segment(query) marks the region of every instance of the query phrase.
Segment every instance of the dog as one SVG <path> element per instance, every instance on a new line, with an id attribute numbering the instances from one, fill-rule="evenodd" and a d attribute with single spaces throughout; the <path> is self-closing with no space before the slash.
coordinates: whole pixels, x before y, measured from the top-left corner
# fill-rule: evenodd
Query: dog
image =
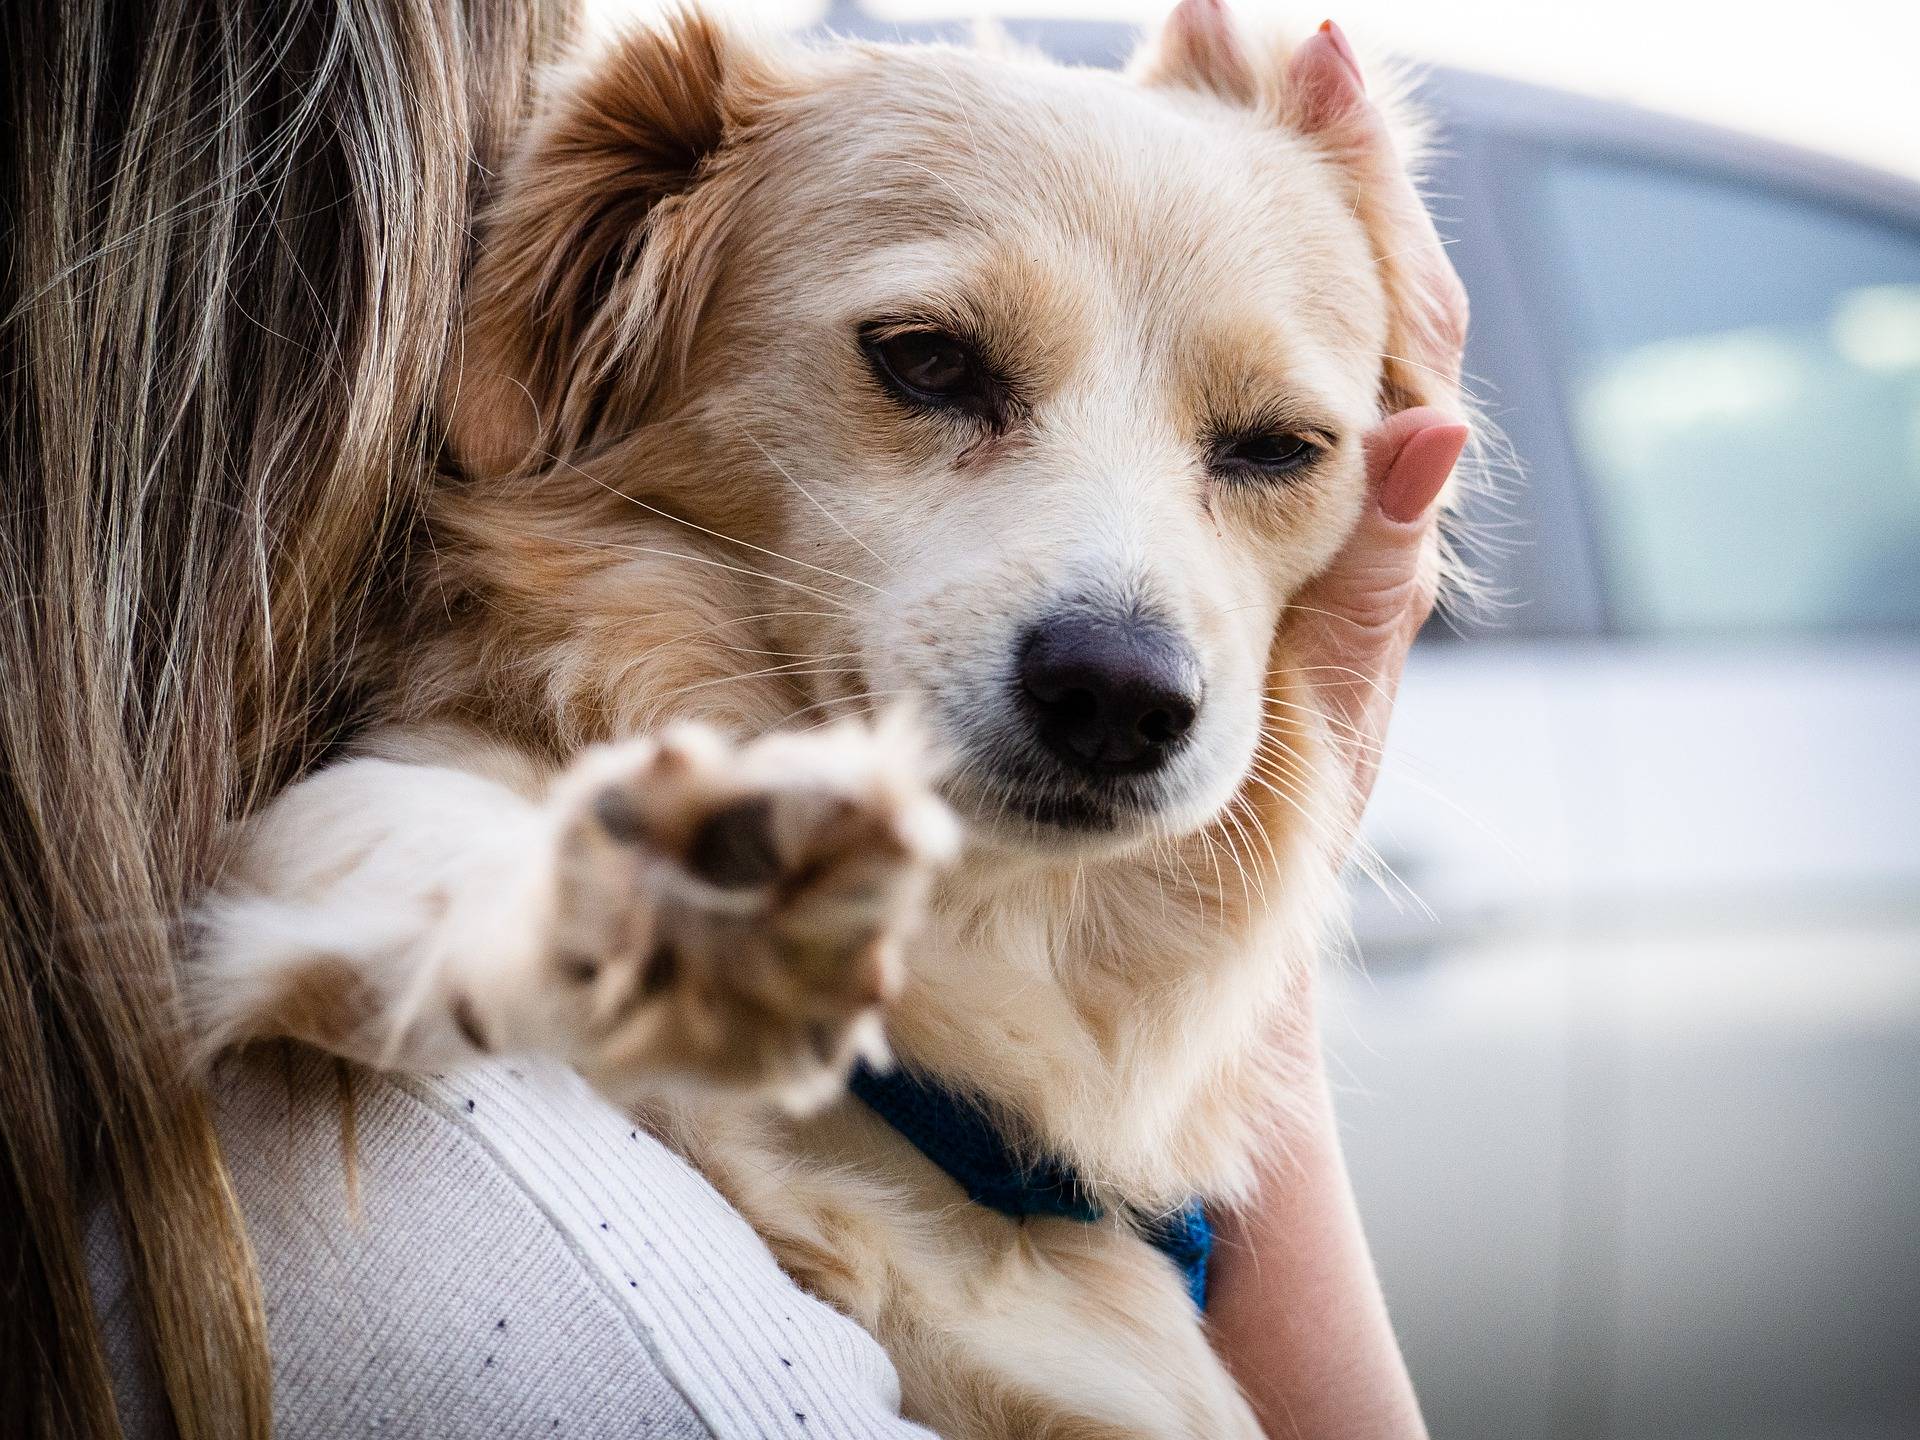
<path id="1" fill-rule="evenodd" d="M 1351 810 L 1327 721 L 1293 653 L 1294 595 L 1332 560 L 1367 502 L 1360 436 L 1397 408 L 1460 404 L 1454 363 L 1465 306 L 1407 177 L 1418 134 L 1377 94 L 1331 27 L 1295 47 L 1243 36 L 1217 0 L 1185 0 L 1123 74 L 1063 68 L 1008 48 L 818 46 L 746 36 L 694 11 L 628 35 L 554 79 L 487 216 L 443 413 L 449 458 L 410 564 L 403 612 L 368 648 L 377 725 L 242 826 L 200 924 L 192 987 L 207 1048 L 291 1036 L 376 1067 L 442 1068 L 490 1052 L 558 1055 L 691 1159 L 758 1229 L 795 1280 L 871 1329 L 898 1366 L 906 1414 L 951 1437 L 1233 1437 L 1259 1433 L 1198 1309 L 1205 1206 L 1244 1202 L 1285 1133 L 1288 1015 L 1341 909 L 1335 873 Z"/>

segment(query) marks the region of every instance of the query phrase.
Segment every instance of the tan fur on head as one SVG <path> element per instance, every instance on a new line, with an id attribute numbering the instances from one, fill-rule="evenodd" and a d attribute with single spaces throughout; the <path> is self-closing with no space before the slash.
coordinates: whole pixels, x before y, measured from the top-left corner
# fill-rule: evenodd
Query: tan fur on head
<path id="1" fill-rule="evenodd" d="M 494 474 L 582 444 L 597 427 L 626 428 L 643 414 L 661 382 L 686 361 L 700 314 L 718 276 L 729 220 L 729 154 L 778 97 L 804 89 L 820 58 L 775 48 L 694 8 L 671 12 L 659 27 L 611 44 L 602 60 L 577 62 L 531 130 L 488 225 L 487 242 L 470 284 L 472 308 L 445 402 L 452 450 L 468 470 Z M 1354 202 L 1382 269 L 1390 319 L 1383 388 L 1387 410 L 1458 400 L 1453 358 L 1465 320 L 1465 300 L 1422 215 L 1406 212 L 1398 172 L 1420 172 L 1429 138 L 1400 73 L 1378 66 L 1373 108 L 1352 107 L 1291 71 L 1295 46 L 1273 31 L 1243 36 L 1222 0 L 1186 0 L 1136 56 L 1128 72 L 1144 86 L 1202 93 L 1257 114 L 1277 128 L 1306 137 L 1347 172 Z M 1033 58 L 988 30 L 981 48 L 1015 59 Z"/>

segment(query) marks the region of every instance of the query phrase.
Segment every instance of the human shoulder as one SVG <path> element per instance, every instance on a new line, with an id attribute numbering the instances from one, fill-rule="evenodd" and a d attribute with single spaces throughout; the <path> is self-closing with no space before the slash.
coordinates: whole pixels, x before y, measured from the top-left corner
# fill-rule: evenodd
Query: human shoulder
<path id="1" fill-rule="evenodd" d="M 274 1361 L 276 1433 L 284 1437 L 392 1434 L 421 1437 L 505 1433 L 670 1437 L 819 1435 L 898 1440 L 923 1433 L 898 1418 L 898 1378 L 867 1333 L 792 1285 L 756 1235 L 698 1173 L 563 1070 L 491 1063 L 454 1074 L 395 1078 L 341 1070 L 331 1059 L 276 1046 L 230 1060 L 216 1078 L 220 1132 L 261 1272 Z M 111 1226 L 99 1221 L 93 1249 L 99 1303 L 135 1435 L 148 1389 Z"/>

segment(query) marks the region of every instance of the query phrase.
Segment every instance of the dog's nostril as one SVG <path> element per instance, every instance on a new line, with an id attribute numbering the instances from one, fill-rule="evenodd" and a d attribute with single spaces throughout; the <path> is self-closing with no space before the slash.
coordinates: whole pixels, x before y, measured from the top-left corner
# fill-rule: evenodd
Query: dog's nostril
<path id="1" fill-rule="evenodd" d="M 1152 744 L 1166 745 L 1182 737 L 1191 726 L 1195 715 L 1194 708 L 1188 704 L 1164 709 L 1158 709 L 1150 712 L 1139 721 L 1141 735 Z"/>
<path id="2" fill-rule="evenodd" d="M 1039 740 L 1058 757 L 1080 770 L 1098 773 L 1149 771 L 1165 761 L 1192 727 L 1198 708 L 1198 666 L 1185 644 L 1165 627 L 1135 618 L 1073 613 L 1044 622 L 1029 635 L 1020 660 L 1020 685 Z"/>

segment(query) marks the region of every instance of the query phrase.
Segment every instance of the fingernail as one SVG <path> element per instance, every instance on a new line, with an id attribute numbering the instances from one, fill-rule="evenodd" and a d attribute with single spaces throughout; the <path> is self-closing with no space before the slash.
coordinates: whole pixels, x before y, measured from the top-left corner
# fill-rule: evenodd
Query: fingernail
<path id="1" fill-rule="evenodd" d="M 1462 453 L 1471 433 L 1466 424 L 1448 424 L 1422 429 L 1405 442 L 1390 469 L 1379 494 L 1379 507 L 1390 520 L 1403 524 L 1419 520 L 1433 504 Z"/>
<path id="2" fill-rule="evenodd" d="M 1326 36 L 1353 75 L 1361 90 L 1365 92 L 1365 80 L 1355 53 L 1340 27 L 1329 18 L 1323 21 L 1318 31 Z"/>

